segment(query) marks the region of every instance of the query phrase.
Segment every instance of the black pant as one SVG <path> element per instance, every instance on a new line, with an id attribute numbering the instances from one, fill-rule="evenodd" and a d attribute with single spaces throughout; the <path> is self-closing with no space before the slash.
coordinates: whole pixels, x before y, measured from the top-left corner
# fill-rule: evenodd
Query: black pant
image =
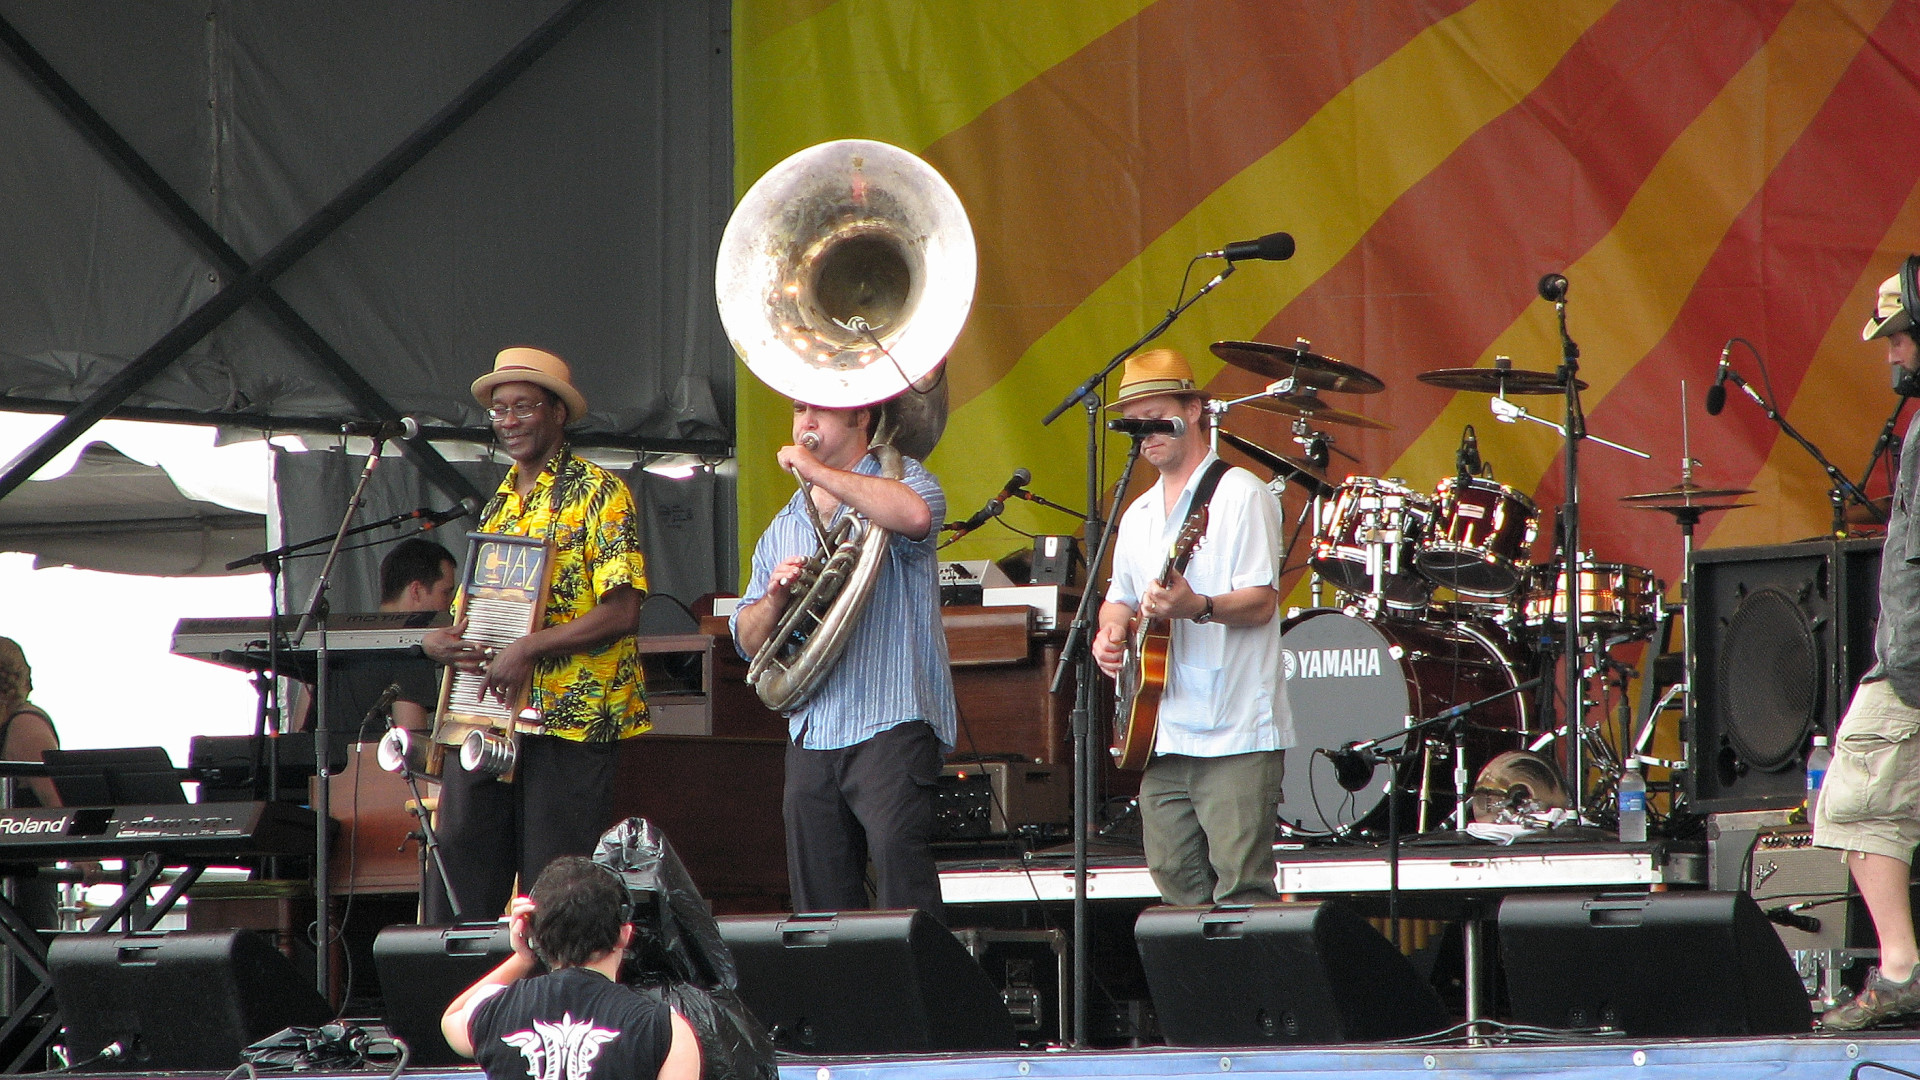
<path id="1" fill-rule="evenodd" d="M 611 822 L 613 790 L 619 743 L 584 743 L 535 734 L 521 738 L 516 779 L 510 784 L 462 769 L 456 753 L 449 753 L 443 770 L 436 821 L 443 859 L 465 921 L 488 921 L 504 913 L 518 873 L 521 891 L 527 891 L 550 860 L 561 855 L 591 855 Z M 429 864 L 423 884 L 423 923 L 442 924 L 456 921 L 437 870 Z"/>
<path id="2" fill-rule="evenodd" d="M 939 740 L 928 723 L 917 721 L 897 726 L 853 746 L 835 750 L 808 750 L 789 743 L 786 756 L 784 807 L 790 884 L 795 911 L 861 910 L 871 907 L 864 882 L 868 858 L 874 864 L 878 907 L 886 909 L 917 908 L 942 918 L 940 883 L 931 850 L 932 796 L 942 767 Z"/>

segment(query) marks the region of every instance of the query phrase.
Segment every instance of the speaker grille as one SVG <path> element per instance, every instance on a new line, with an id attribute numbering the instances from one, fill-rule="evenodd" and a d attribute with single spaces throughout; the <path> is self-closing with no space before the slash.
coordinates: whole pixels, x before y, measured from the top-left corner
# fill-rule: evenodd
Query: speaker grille
<path id="1" fill-rule="evenodd" d="M 1796 763 L 1820 705 L 1820 684 L 1825 675 L 1821 652 L 1808 620 L 1794 599 L 1780 590 L 1766 586 L 1744 596 L 1729 622 L 1718 664 L 1722 730 L 1745 765 L 1764 772 L 1778 772 Z"/>

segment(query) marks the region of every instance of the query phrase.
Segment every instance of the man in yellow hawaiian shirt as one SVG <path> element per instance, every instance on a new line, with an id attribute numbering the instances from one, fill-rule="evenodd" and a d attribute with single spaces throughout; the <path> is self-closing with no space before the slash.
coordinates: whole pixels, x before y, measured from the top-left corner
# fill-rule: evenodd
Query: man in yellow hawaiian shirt
<path id="1" fill-rule="evenodd" d="M 484 691 L 509 701 L 525 686 L 543 721 L 543 734 L 522 737 L 514 783 L 467 771 L 451 753 L 444 764 L 438 818 L 442 853 L 462 918 L 490 920 L 505 912 L 517 873 L 524 888 L 555 856 L 590 854 L 610 820 L 618 741 L 650 729 L 634 634 L 647 583 L 631 493 L 617 475 L 571 454 L 564 435 L 567 424 L 584 416 L 586 404 L 563 359 L 540 349 L 509 347 L 471 387 L 514 465 L 484 510 L 480 532 L 549 537 L 554 547 L 554 567 L 542 628 L 496 650 L 467 638 L 464 614 L 452 626 L 429 633 L 422 647 L 435 662 L 484 676 Z M 436 873 L 428 873 L 423 892 L 423 921 L 452 922 L 454 910 Z"/>

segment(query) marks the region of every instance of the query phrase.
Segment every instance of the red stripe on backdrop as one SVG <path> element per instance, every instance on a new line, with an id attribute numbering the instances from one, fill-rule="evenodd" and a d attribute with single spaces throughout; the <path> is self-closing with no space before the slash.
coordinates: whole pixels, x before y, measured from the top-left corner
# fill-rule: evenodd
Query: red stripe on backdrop
<path id="1" fill-rule="evenodd" d="M 1452 393 L 1416 381 L 1421 370 L 1472 365 L 1536 297 L 1535 283 L 1542 272 L 1564 266 L 1604 237 L 1672 143 L 1762 45 L 1791 4 L 1672 4 L 1664 0 L 1626 0 L 1605 14 L 1524 102 L 1471 136 L 1442 166 L 1408 190 L 1345 258 L 1286 306 L 1261 332 L 1266 340 L 1284 342 L 1306 335 L 1320 352 L 1363 365 L 1386 380 L 1390 389 L 1355 407 L 1396 425 L 1394 432 L 1336 433 L 1342 445 L 1361 459 L 1353 471 L 1385 470 L 1432 423 Z M 1219 393 L 1257 390 L 1258 379 L 1228 368 L 1214 381 Z M 1236 419 L 1230 425 L 1257 439 L 1282 437 L 1277 423 Z M 1516 367 L 1552 368 L 1558 356 L 1515 357 Z M 1410 478 L 1416 488 L 1435 478 Z"/>
<path id="2" fill-rule="evenodd" d="M 1920 7 L 1902 3 L 1889 11 L 1817 115 L 1725 237 L 1667 335 L 1590 415 L 1588 428 L 1596 434 L 1613 431 L 1653 454 L 1659 473 L 1677 478 L 1681 441 L 1677 398 L 1679 378 L 1687 377 L 1694 402 L 1689 418 L 1695 456 L 1709 462 L 1702 482 L 1750 486 L 1776 442 L 1776 430 L 1752 402 L 1731 396 L 1722 416 L 1706 418 L 1700 404 L 1725 339 L 1736 334 L 1751 339 L 1766 356 L 1773 386 L 1784 410 L 1794 399 L 1825 335 L 1920 177 L 1920 155 L 1873 152 L 1890 133 L 1920 127 L 1920 88 L 1888 57 L 1905 55 L 1920 34 Z M 1629 509 L 1617 502 L 1647 470 L 1607 468 L 1605 449 L 1582 449 L 1581 490 L 1582 542 L 1605 560 L 1646 564 L 1668 583 L 1682 576 L 1679 532 L 1664 515 Z M 1835 401 L 1835 408 L 1862 409 L 1858 447 L 1824 447 L 1835 461 L 1860 463 L 1893 399 L 1889 396 L 1862 403 Z M 1564 466 L 1557 456 L 1538 494 L 1543 507 L 1561 499 Z M 1881 350 L 1861 344 L 1856 359 L 1883 386 Z M 1698 547 L 1728 515 L 1710 515 L 1695 534 Z M 1752 358 L 1736 348 L 1735 362 L 1758 380 Z M 1824 492 L 1805 492 L 1804 498 L 1824 509 Z M 1765 505 L 1732 513 L 1778 513 Z M 1870 154 L 1873 167 L 1859 165 Z"/>
<path id="3" fill-rule="evenodd" d="M 981 263 L 975 309 L 993 317 L 970 319 L 950 366 L 954 410 L 1000 379 L 1040 337 L 1212 192 L 1283 142 L 1353 80 L 1469 1 L 1335 5 L 1318 0 L 1241 0 L 1162 0 L 1041 75 L 927 149 L 926 156 L 954 185 L 970 209 Z M 1249 233 L 1282 228 L 1285 222 L 1248 222 Z"/>

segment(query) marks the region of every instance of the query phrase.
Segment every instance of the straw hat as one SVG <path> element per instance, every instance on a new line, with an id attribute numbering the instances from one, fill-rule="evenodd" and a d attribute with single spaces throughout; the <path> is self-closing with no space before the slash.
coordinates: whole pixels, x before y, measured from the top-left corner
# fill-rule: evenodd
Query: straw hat
<path id="1" fill-rule="evenodd" d="M 539 386 L 558 395 L 567 406 L 569 423 L 583 418 L 587 410 L 586 399 L 573 384 L 568 364 L 555 354 L 531 347 L 514 347 L 503 350 L 497 355 L 493 370 L 474 381 L 471 388 L 476 401 L 484 407 L 491 406 L 491 389 L 504 383 L 525 382 Z"/>
<path id="2" fill-rule="evenodd" d="M 1862 340 L 1869 341 L 1886 337 L 1898 332 L 1910 330 L 1913 326 L 1913 318 L 1903 305 L 1900 275 L 1896 274 L 1883 282 L 1880 287 L 1874 317 L 1869 320 L 1862 332 Z"/>
<path id="3" fill-rule="evenodd" d="M 1117 397 L 1107 408 L 1117 409 L 1139 398 L 1166 394 L 1202 396 L 1189 363 L 1181 354 L 1171 349 L 1161 348 L 1141 353 L 1128 359 L 1125 365 Z"/>

